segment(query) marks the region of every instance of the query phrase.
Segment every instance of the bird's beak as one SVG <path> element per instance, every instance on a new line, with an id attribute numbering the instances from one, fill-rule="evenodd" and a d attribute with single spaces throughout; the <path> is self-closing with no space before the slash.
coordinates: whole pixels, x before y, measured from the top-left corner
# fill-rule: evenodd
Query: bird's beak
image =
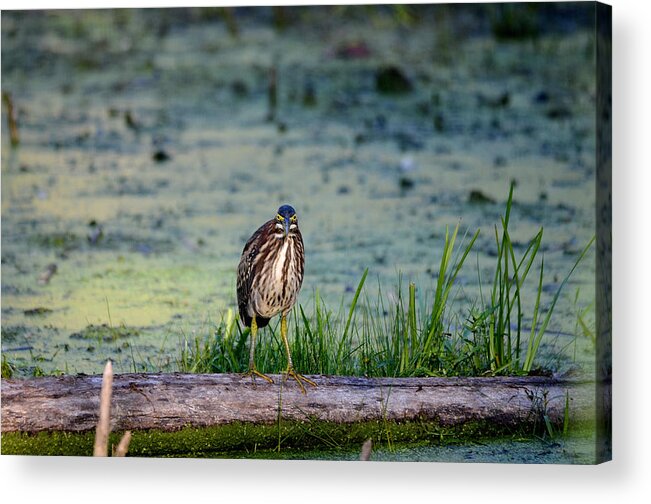
<path id="1" fill-rule="evenodd" d="M 288 236 L 289 234 L 290 220 L 287 218 L 285 218 L 283 222 L 284 222 L 285 232 L 285 236 Z"/>

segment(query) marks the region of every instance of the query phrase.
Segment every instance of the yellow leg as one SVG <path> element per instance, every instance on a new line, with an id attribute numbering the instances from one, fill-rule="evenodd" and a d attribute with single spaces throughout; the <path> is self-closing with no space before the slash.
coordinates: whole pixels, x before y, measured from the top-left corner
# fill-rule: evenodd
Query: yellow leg
<path id="1" fill-rule="evenodd" d="M 250 353 L 249 364 L 249 368 L 248 372 L 244 373 L 244 376 L 250 376 L 255 384 L 255 376 L 259 376 L 270 383 L 273 383 L 273 380 L 269 377 L 258 371 L 255 366 L 254 356 L 255 354 L 255 342 L 258 328 L 255 316 L 255 314 L 252 318 L 250 332 L 251 336 Z"/>
<path id="2" fill-rule="evenodd" d="M 297 373 L 294 369 L 292 361 L 291 356 L 289 345 L 287 337 L 287 323 L 286 318 L 283 313 L 281 316 L 281 335 L 287 354 L 288 366 L 285 372 L 285 380 L 290 377 L 294 378 L 299 385 L 303 394 L 306 394 L 306 391 L 302 383 L 304 381 L 316 388 L 316 383 L 309 379 Z"/>

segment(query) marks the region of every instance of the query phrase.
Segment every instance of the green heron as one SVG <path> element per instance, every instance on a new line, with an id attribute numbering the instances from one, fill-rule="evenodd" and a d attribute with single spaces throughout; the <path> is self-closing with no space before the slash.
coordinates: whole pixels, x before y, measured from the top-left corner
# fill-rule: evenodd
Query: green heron
<path id="1" fill-rule="evenodd" d="M 304 272 L 304 247 L 296 213 L 291 205 L 284 205 L 279 208 L 275 217 L 264 224 L 253 234 L 244 247 L 238 268 L 237 285 L 237 293 L 240 318 L 245 325 L 250 328 L 251 338 L 248 375 L 254 379 L 256 375 L 271 383 L 274 381 L 256 369 L 254 357 L 257 330 L 266 326 L 274 315 L 281 314 L 281 335 L 287 354 L 287 367 L 284 378 L 293 377 L 305 394 L 304 382 L 316 387 L 314 382 L 296 372 L 293 366 L 287 335 L 287 316 L 295 302 L 302 283 Z"/>

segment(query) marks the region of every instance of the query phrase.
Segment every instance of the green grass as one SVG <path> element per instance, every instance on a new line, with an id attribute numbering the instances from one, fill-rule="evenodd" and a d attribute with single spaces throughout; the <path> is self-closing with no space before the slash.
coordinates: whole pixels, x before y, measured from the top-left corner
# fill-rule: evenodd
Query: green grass
<path id="1" fill-rule="evenodd" d="M 1 378 L 5 379 L 6 378 L 12 378 L 15 372 L 15 365 L 8 361 L 4 353 L 1 358 Z"/>
<path id="2" fill-rule="evenodd" d="M 461 376 L 530 374 L 536 368 L 536 358 L 552 318 L 556 304 L 565 285 L 594 242 L 594 236 L 586 245 L 558 287 L 549 306 L 541 306 L 544 277 L 544 259 L 540 253 L 543 235 L 542 226 L 530 240 L 519 258 L 509 232 L 509 224 L 514 192 L 511 187 L 500 227 L 495 227 L 496 260 L 489 291 L 485 297 L 478 268 L 480 298 L 465 314 L 454 307 L 450 296 L 456 280 L 480 233 L 479 229 L 470 237 L 459 238 L 459 224 L 451 232 L 447 227 L 432 301 L 418 299 L 420 291 L 412 281 L 405 289 L 399 276 L 395 297 L 388 299 L 378 281 L 377 294 L 370 296 L 367 287 L 368 269 L 364 270 L 348 309 L 342 299 L 337 310 L 330 310 L 317 289 L 309 307 L 299 305 L 293 310 L 290 322 L 290 346 L 295 367 L 302 373 L 367 376 Z M 219 323 L 210 326 L 210 334 L 185 340 L 177 364 L 180 371 L 197 373 L 214 372 L 245 372 L 248 366 L 248 329 L 243 330 L 230 309 Z M 262 334 L 256 347 L 256 365 L 263 373 L 277 373 L 286 367 L 285 353 L 278 333 L 279 325 L 276 319 Z M 533 278 L 535 299 L 529 307 L 523 294 L 526 282 Z M 461 324 L 451 324 L 460 319 L 466 320 Z M 525 327 L 524 320 L 530 321 L 530 327 Z"/>
<path id="3" fill-rule="evenodd" d="M 501 232 L 495 227 L 495 236 L 497 251 L 496 265 L 489 303 L 481 298 L 482 310 L 472 309 L 466 326 L 473 337 L 472 341 L 478 352 L 475 361 L 477 370 L 492 373 L 525 374 L 531 372 L 535 359 L 562 290 L 574 271 L 594 242 L 594 237 L 589 241 L 557 289 L 550 306 L 542 310 L 541 302 L 544 274 L 544 257 L 540 262 L 535 302 L 528 312 L 523 304 L 522 289 L 538 255 L 542 243 L 543 233 L 542 226 L 530 240 L 522 256 L 518 259 L 508 229 L 513 198 L 513 186 L 511 188 L 507 202 L 505 215 L 501 220 Z M 523 349 L 523 319 L 527 313 L 532 313 L 532 321 L 526 347 Z M 546 310 L 545 316 L 540 315 Z"/>

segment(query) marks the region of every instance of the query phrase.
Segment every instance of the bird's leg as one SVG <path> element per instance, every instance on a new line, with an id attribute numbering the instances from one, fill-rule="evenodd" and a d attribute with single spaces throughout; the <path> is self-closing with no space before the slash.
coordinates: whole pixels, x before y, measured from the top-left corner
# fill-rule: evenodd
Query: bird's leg
<path id="1" fill-rule="evenodd" d="M 303 380 L 314 387 L 318 386 L 313 381 L 301 375 L 295 371 L 293 365 L 288 341 L 287 336 L 287 323 L 286 318 L 283 313 L 281 316 L 281 335 L 287 354 L 288 365 L 287 369 L 285 373 L 285 380 L 289 377 L 294 378 L 299 385 L 303 394 L 307 393 L 302 383 Z"/>
<path id="2" fill-rule="evenodd" d="M 256 375 L 271 383 L 274 381 L 269 377 L 258 371 L 255 366 L 254 356 L 255 354 L 255 342 L 258 328 L 256 320 L 255 315 L 253 315 L 250 328 L 251 340 L 250 349 L 249 368 L 248 372 L 244 373 L 244 376 L 250 376 L 255 383 L 255 377 Z"/>

